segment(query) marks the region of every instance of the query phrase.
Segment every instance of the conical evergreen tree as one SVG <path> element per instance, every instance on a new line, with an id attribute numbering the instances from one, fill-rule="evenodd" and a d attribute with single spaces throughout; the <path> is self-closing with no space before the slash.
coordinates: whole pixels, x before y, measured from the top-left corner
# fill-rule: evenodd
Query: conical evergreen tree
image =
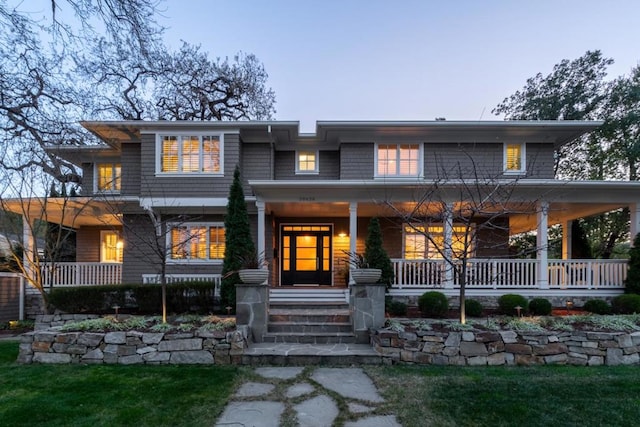
<path id="1" fill-rule="evenodd" d="M 629 252 L 628 273 L 625 282 L 625 292 L 628 293 L 640 294 L 640 233 L 635 236 L 632 249 Z"/>
<path id="2" fill-rule="evenodd" d="M 235 285 L 240 282 L 237 271 L 241 268 L 242 259 L 248 257 L 255 252 L 255 247 L 251 235 L 249 219 L 244 196 L 244 192 L 241 181 L 239 168 L 237 164 L 234 173 L 234 178 L 230 190 L 227 207 L 227 211 L 224 222 L 225 228 L 225 249 L 223 267 L 222 273 L 223 277 L 221 287 L 221 300 L 223 309 L 228 306 L 232 307 L 235 313 L 236 299 Z M 225 277 L 228 272 L 236 272 Z"/>
<path id="3" fill-rule="evenodd" d="M 392 263 L 387 253 L 383 247 L 382 233 L 379 221 L 377 217 L 371 219 L 368 228 L 368 232 L 365 244 L 365 251 L 364 256 L 368 263 L 370 268 L 377 268 L 383 271 L 378 283 L 384 283 L 388 286 L 391 285 L 394 276 Z"/>
<path id="4" fill-rule="evenodd" d="M 572 258 L 577 259 L 589 259 L 593 258 L 591 245 L 587 237 L 585 232 L 583 223 L 577 220 L 573 220 L 571 226 L 571 231 L 572 235 L 571 244 L 571 250 Z"/>

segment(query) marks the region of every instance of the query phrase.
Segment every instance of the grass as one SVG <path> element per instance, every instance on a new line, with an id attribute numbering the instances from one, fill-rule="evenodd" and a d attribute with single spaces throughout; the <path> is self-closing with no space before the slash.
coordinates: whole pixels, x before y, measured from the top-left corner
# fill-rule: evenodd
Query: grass
<path id="1" fill-rule="evenodd" d="M 387 402 L 389 411 L 395 413 L 403 426 L 545 426 L 553 425 L 574 426 L 635 426 L 640 418 L 640 370 L 637 366 L 615 367 L 582 367 L 560 366 L 520 367 L 441 367 L 394 366 L 390 367 L 367 368 L 367 372 L 373 378 Z"/>
<path id="2" fill-rule="evenodd" d="M 20 426 L 24 425 L 61 426 L 210 426 L 221 413 L 229 397 L 242 377 L 240 368 L 229 366 L 181 366 L 35 365 L 19 365 L 15 363 L 18 352 L 18 342 L 0 342 L 0 425 Z"/>
<path id="3" fill-rule="evenodd" d="M 551 425 L 574 426 L 635 426 L 640 416 L 640 370 L 638 366 L 616 367 L 571 367 L 567 366 L 515 367 L 472 367 L 392 366 L 390 367 L 365 367 L 387 401 L 376 413 L 394 413 L 403 426 L 544 426 Z M 18 352 L 18 342 L 0 342 L 0 425 L 85 426 L 188 426 L 213 425 L 234 391 L 243 380 L 258 380 L 249 368 L 226 366 L 187 366 L 19 365 L 15 363 Z M 294 425 L 292 414 L 285 414 L 285 425 Z"/>

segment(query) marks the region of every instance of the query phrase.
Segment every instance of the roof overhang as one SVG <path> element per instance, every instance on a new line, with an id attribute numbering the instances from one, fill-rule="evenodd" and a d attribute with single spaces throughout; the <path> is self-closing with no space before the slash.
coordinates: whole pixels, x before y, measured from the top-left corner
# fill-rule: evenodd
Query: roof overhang
<path id="1" fill-rule="evenodd" d="M 39 220 L 62 225 L 71 228 L 77 228 L 83 226 L 119 226 L 123 223 L 119 212 L 121 203 L 113 201 L 101 201 L 85 197 L 61 198 L 39 198 L 35 198 L 13 199 L 1 201 L 3 209 L 25 217 L 31 222 Z"/>

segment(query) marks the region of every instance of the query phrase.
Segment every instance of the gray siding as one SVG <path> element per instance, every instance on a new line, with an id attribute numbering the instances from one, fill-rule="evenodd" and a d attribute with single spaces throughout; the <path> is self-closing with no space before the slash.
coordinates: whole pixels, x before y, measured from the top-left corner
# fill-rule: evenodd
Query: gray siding
<path id="1" fill-rule="evenodd" d="M 242 144 L 242 152 L 241 173 L 244 181 L 246 182 L 250 180 L 268 180 L 272 178 L 273 151 L 269 143 L 259 144 L 261 143 L 251 143 L 249 144 Z"/>
<path id="2" fill-rule="evenodd" d="M 142 160 L 141 175 L 141 193 L 143 197 L 227 197 L 229 188 L 233 179 L 233 174 L 235 167 L 240 162 L 240 147 L 239 136 L 234 134 L 224 134 L 224 176 L 215 177 L 193 174 L 186 176 L 156 176 L 156 158 L 155 135 L 145 134 L 141 136 L 141 156 Z"/>
<path id="3" fill-rule="evenodd" d="M 546 179 L 554 179 L 554 155 L 555 151 L 552 143 L 546 144 L 539 143 L 533 144 L 526 144 L 527 176 L 529 178 Z"/>
<path id="4" fill-rule="evenodd" d="M 82 188 L 81 195 L 89 195 L 93 194 L 94 190 L 94 165 L 91 163 L 82 163 Z"/>
<path id="5" fill-rule="evenodd" d="M 336 180 L 340 179 L 340 153 L 337 151 L 319 151 L 319 170 L 318 174 L 295 174 L 296 162 L 295 151 L 277 151 L 275 157 L 275 180 Z"/>
<path id="6" fill-rule="evenodd" d="M 374 152 L 375 146 L 373 143 L 367 144 L 342 143 L 340 151 L 340 179 L 348 180 L 353 179 L 372 179 L 374 175 Z"/>
<path id="7" fill-rule="evenodd" d="M 16 275 L 2 273 L 0 276 L 0 322 L 6 322 L 14 320 L 18 320 L 20 307 L 19 303 L 20 297 L 20 278 Z"/>
<path id="8" fill-rule="evenodd" d="M 90 226 L 86 227 L 80 227 L 76 232 L 76 262 L 100 262 L 100 237 L 101 231 L 116 231 L 122 233 L 122 228 L 120 227 L 108 228 L 96 226 L 97 227 Z"/>
<path id="9" fill-rule="evenodd" d="M 424 144 L 424 175 L 426 179 L 438 179 L 442 180 L 472 178 L 476 176 L 483 179 L 499 178 L 502 174 L 503 164 L 503 144 L 437 144 Z"/>
<path id="10" fill-rule="evenodd" d="M 141 148 L 140 144 L 127 143 L 122 145 L 121 172 L 122 176 L 121 185 L 121 194 L 126 195 L 131 195 L 135 196 L 140 194 L 141 170 Z"/>

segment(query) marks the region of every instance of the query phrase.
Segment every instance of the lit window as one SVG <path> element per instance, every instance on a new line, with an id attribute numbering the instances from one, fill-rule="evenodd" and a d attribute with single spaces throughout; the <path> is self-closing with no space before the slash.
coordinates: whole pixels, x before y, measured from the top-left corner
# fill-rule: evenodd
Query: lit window
<path id="1" fill-rule="evenodd" d="M 418 225 L 405 225 L 404 230 L 404 259 L 442 259 L 445 251 L 444 232 L 444 226 L 432 226 L 426 227 Z M 454 258 L 462 258 L 466 253 L 470 258 L 474 252 L 473 241 L 473 231 L 471 228 L 467 234 L 467 227 L 462 225 L 454 225 L 452 228 L 452 240 L 451 244 L 452 254 Z"/>
<path id="2" fill-rule="evenodd" d="M 319 169 L 318 166 L 318 153 L 314 151 L 298 151 L 296 154 L 297 161 L 296 162 L 296 173 L 304 174 L 307 173 L 317 173 Z"/>
<path id="3" fill-rule="evenodd" d="M 504 144 L 504 171 L 508 173 L 521 173 L 525 171 L 525 148 L 524 144 Z"/>
<path id="4" fill-rule="evenodd" d="M 211 173 L 218 174 L 222 172 L 221 161 L 222 136 L 218 135 L 164 135 L 160 137 L 159 170 L 163 173 Z"/>
<path id="5" fill-rule="evenodd" d="M 168 240 L 170 259 L 174 260 L 197 261 L 219 261 L 224 258 L 225 244 L 225 233 L 223 225 L 215 224 L 185 224 L 183 225 L 170 225 L 170 231 Z"/>
<path id="6" fill-rule="evenodd" d="M 377 163 L 376 176 L 418 176 L 420 173 L 420 148 L 418 144 L 377 144 Z"/>
<path id="7" fill-rule="evenodd" d="M 119 192 L 121 189 L 121 165 L 116 163 L 102 163 L 97 165 L 97 190 L 102 191 L 106 191 Z"/>
<path id="8" fill-rule="evenodd" d="M 114 231 L 101 231 L 100 235 L 101 239 L 100 254 L 101 262 L 117 262 L 121 263 L 123 258 L 123 243 L 119 233 Z"/>

